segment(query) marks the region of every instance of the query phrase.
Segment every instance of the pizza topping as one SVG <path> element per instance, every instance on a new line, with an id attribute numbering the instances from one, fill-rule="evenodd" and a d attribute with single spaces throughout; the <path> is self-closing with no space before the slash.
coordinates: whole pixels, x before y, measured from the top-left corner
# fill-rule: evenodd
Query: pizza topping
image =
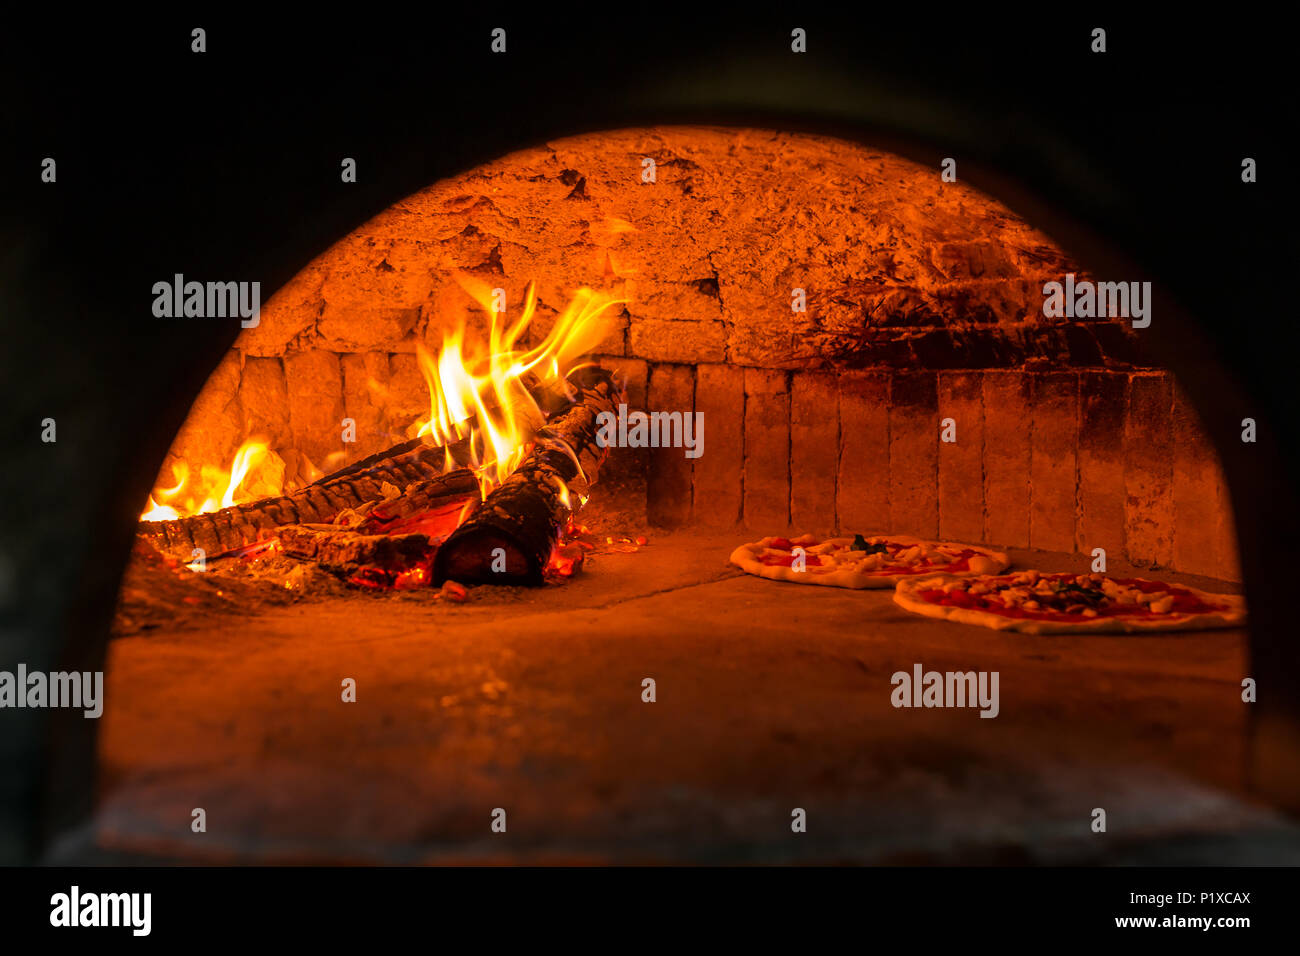
<path id="1" fill-rule="evenodd" d="M 921 541 L 897 541 L 885 536 L 867 537 L 857 534 L 848 550 L 830 540 L 808 549 L 831 556 L 836 566 L 848 566 L 859 571 L 892 575 L 921 573 L 941 569 L 947 573 L 982 573 L 999 570 L 1004 566 L 973 548 Z M 804 539 L 796 539 L 795 545 Z"/>
<path id="2" fill-rule="evenodd" d="M 926 601 L 942 605 L 989 611 L 1006 616 L 1050 620 L 1080 618 L 1150 616 L 1209 613 L 1223 609 L 1181 586 L 1137 579 L 1117 579 L 1102 575 L 1042 574 L 1035 570 L 995 578 L 973 579 L 936 579 L 918 584 L 919 596 Z"/>
<path id="3" fill-rule="evenodd" d="M 864 552 L 865 554 L 888 553 L 888 547 L 882 542 L 872 543 L 868 543 L 861 534 L 856 534 L 849 550 L 853 551 Z"/>
<path id="4" fill-rule="evenodd" d="M 770 536 L 738 548 L 731 556 L 731 562 L 759 576 L 847 587 L 891 587 L 901 578 L 930 574 L 961 575 L 983 574 L 1002 571 L 1008 564 L 1005 555 L 979 547 L 920 540 L 909 536 L 883 535 L 827 538 L 806 534 L 798 537 Z"/>
<path id="5" fill-rule="evenodd" d="M 1157 613 L 1167 613 L 1172 610 L 1175 598 L 1174 594 L 1167 594 L 1157 600 L 1149 601 L 1149 607 L 1152 612 Z"/>

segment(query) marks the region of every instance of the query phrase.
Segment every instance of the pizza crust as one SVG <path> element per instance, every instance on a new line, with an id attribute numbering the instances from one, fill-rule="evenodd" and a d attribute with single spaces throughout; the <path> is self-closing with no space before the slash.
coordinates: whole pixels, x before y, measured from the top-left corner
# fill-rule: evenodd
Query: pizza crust
<path id="1" fill-rule="evenodd" d="M 730 562 L 748 573 L 769 579 L 795 583 L 855 589 L 878 589 L 893 588 L 899 582 L 921 576 L 932 578 L 938 573 L 934 568 L 921 573 L 893 574 L 859 571 L 849 567 L 839 567 L 826 571 L 810 565 L 805 571 L 796 571 L 791 567 L 763 564 L 759 557 L 777 537 L 771 536 L 738 547 L 731 553 Z M 970 570 L 952 575 L 960 577 L 999 573 L 1009 567 L 1011 563 L 1005 554 L 982 546 L 928 540 L 905 535 L 872 534 L 864 538 L 883 538 L 906 547 L 921 545 L 931 547 L 941 545 L 953 548 L 974 550 L 980 553 L 969 560 Z M 853 543 L 853 537 L 819 538 L 811 534 L 789 539 L 791 544 L 807 548 L 826 545 L 847 547 Z"/>
<path id="2" fill-rule="evenodd" d="M 1240 626 L 1246 621 L 1245 599 L 1238 595 L 1206 592 L 1186 585 L 1175 585 L 1207 602 L 1226 605 L 1225 610 L 1198 614 L 1172 613 L 1140 618 L 1084 618 L 1068 621 L 1048 621 L 1006 616 L 987 610 L 939 605 L 919 598 L 919 592 L 934 587 L 936 581 L 954 577 L 950 575 L 933 575 L 899 582 L 895 590 L 894 601 L 906 610 L 929 617 L 1004 631 L 1014 631 L 1036 635 L 1072 633 L 1144 633 L 1221 628 Z"/>

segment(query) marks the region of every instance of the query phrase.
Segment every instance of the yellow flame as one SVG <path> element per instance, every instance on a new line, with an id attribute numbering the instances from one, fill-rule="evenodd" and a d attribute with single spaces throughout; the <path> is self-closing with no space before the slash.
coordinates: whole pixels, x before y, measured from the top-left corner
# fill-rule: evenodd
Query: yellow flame
<path id="1" fill-rule="evenodd" d="M 157 521 L 172 520 L 181 516 L 175 509 L 169 506 L 160 505 L 155 502 L 154 497 L 150 494 L 145 511 L 141 515 L 141 521 Z"/>
<path id="2" fill-rule="evenodd" d="M 189 474 L 189 468 L 187 463 L 183 461 L 178 461 L 172 466 L 173 476 L 177 481 L 176 485 L 170 488 L 164 489 L 159 489 L 159 495 L 168 498 L 172 497 L 177 494 L 181 490 L 188 478 Z"/>
<path id="3" fill-rule="evenodd" d="M 141 520 L 148 521 L 171 520 L 181 516 L 174 507 L 164 504 L 159 504 L 156 498 L 167 501 L 175 497 L 185 485 L 189 476 L 189 469 L 187 463 L 183 461 L 178 461 L 172 464 L 172 476 L 176 483 L 173 487 L 157 487 L 149 497 L 145 511 L 141 514 Z"/>
<path id="4" fill-rule="evenodd" d="M 183 460 L 172 465 L 173 487 L 158 486 L 154 488 L 141 515 L 143 521 L 171 520 L 184 516 L 211 512 L 262 496 L 266 493 L 278 493 L 283 483 L 269 466 L 279 458 L 269 451 L 269 443 L 260 439 L 251 439 L 241 444 L 228 470 L 207 464 L 202 466 L 196 480 Z M 248 490 L 245 485 L 254 485 L 253 476 L 258 478 L 257 492 Z M 259 471 L 265 467 L 269 475 Z"/>
<path id="5" fill-rule="evenodd" d="M 599 344 L 609 330 L 605 310 L 621 301 L 585 288 L 579 290 L 541 343 L 532 349 L 517 348 L 517 343 L 534 319 L 538 302 L 533 284 L 528 286 L 519 318 L 512 325 L 506 322 L 495 291 L 471 277 L 457 276 L 461 286 L 490 316 L 488 343 L 468 343 L 464 323 L 446 332 L 437 358 L 417 347 L 417 361 L 429 387 L 430 415 L 416 424 L 417 433 L 445 446 L 468 439 L 468 466 L 477 476 L 482 497 L 506 479 L 520 463 L 543 416 L 529 390 L 530 384 L 547 385 L 563 380 L 581 358 Z M 449 446 L 445 456 L 448 469 L 455 466 Z"/>
<path id="6" fill-rule="evenodd" d="M 269 449 L 269 445 L 264 442 L 246 442 L 241 447 L 235 457 L 226 491 L 221 500 L 220 508 L 229 507 L 236 503 L 236 493 L 252 467 L 263 459 Z"/>
<path id="7" fill-rule="evenodd" d="M 540 343 L 529 349 L 518 344 L 535 319 L 538 303 L 534 285 L 528 285 L 517 321 L 507 322 L 496 290 L 470 276 L 456 275 L 457 282 L 489 315 L 487 342 L 468 338 L 464 321 L 443 335 L 443 344 L 436 358 L 422 347 L 417 349 L 418 364 L 429 388 L 430 414 L 413 425 L 413 432 L 445 447 L 444 468 L 469 467 L 476 475 L 483 498 L 513 472 L 527 454 L 536 431 L 545 420 L 529 388 L 566 385 L 564 380 L 605 337 L 609 326 L 606 310 L 624 300 L 581 288 Z M 228 468 L 203 463 L 196 476 L 182 459 L 171 466 L 171 485 L 155 485 L 140 520 L 159 521 L 208 512 L 285 491 L 320 478 L 323 473 L 307 456 L 299 453 L 296 480 L 285 484 L 285 463 L 262 438 L 250 438 L 240 446 Z M 344 455 L 334 452 L 323 462 L 332 469 Z M 454 456 L 452 446 L 460 441 L 467 446 Z M 372 381 L 371 388 L 380 395 L 384 387 Z M 561 492 L 567 504 L 568 488 Z"/>

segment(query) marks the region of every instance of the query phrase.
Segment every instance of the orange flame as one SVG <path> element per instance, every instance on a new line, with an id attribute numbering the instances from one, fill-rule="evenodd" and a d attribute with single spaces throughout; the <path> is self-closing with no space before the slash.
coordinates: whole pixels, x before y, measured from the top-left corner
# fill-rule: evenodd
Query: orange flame
<path id="1" fill-rule="evenodd" d="M 580 359 L 604 338 L 609 328 L 604 312 L 619 301 L 585 288 L 580 289 L 540 345 L 526 351 L 515 346 L 534 319 L 537 303 L 534 285 L 528 285 L 520 318 L 507 327 L 492 290 L 471 277 L 457 276 L 461 285 L 490 316 L 488 343 L 467 344 L 464 323 L 444 335 L 443 345 L 436 359 L 421 347 L 416 354 L 430 392 L 430 416 L 416 423 L 417 435 L 428 436 L 443 447 L 468 439 L 469 468 L 477 475 L 483 497 L 513 472 L 528 451 L 530 440 L 545 419 L 528 389 L 530 382 L 546 385 L 562 381 Z M 454 467 L 449 447 L 446 454 L 448 469 Z"/>
<path id="2" fill-rule="evenodd" d="M 417 348 L 418 363 L 430 391 L 430 415 L 415 422 L 410 433 L 426 437 L 445 448 L 445 469 L 457 468 L 450 445 L 466 441 L 470 468 L 478 478 L 482 497 L 508 477 L 523 459 L 544 418 L 528 387 L 560 384 L 586 354 L 600 343 L 608 331 L 607 308 L 624 301 L 581 288 L 540 344 L 530 349 L 516 347 L 534 319 L 538 302 L 533 284 L 528 285 L 519 319 L 507 325 L 493 289 L 469 276 L 457 275 L 458 283 L 491 317 L 487 342 L 468 340 L 464 321 L 444 335 L 442 347 L 436 358 L 422 347 Z M 250 438 L 241 445 L 227 469 L 205 463 L 196 477 L 183 459 L 172 465 L 170 483 L 155 485 L 140 520 L 159 521 L 220 510 L 243 502 L 285 493 L 285 462 L 262 438 Z M 300 452 L 296 479 L 286 490 L 318 479 L 324 473 Z M 336 467 L 338 452 L 323 463 Z M 560 489 L 562 499 L 568 502 L 568 488 Z"/>
<path id="3" fill-rule="evenodd" d="M 198 477 L 194 478 L 186 462 L 178 461 L 172 465 L 172 476 L 176 485 L 155 487 L 141 516 L 142 521 L 162 521 L 195 514 L 210 513 L 238 503 L 280 493 L 283 486 L 284 463 L 270 448 L 265 440 L 255 437 L 244 442 L 237 451 L 228 470 L 209 465 L 202 466 Z"/>

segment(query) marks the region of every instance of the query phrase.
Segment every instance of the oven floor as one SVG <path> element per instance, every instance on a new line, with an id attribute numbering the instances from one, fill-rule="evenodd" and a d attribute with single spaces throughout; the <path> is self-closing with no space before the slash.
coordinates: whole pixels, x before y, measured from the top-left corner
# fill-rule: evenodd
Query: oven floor
<path id="1" fill-rule="evenodd" d="M 330 596 L 176 631 L 118 638 L 110 647 L 96 827 L 71 854 L 108 859 L 219 862 L 464 863 L 747 862 L 898 863 L 1297 862 L 1300 838 L 1285 818 L 1249 800 L 1243 777 L 1246 707 L 1240 700 L 1246 645 L 1240 630 L 1145 637 L 1016 635 L 922 618 L 894 606 L 889 593 L 788 585 L 743 575 L 725 562 L 743 536 L 660 535 L 640 553 L 603 556 L 564 587 L 479 593 L 465 606 L 434 602 L 425 594 Z M 999 671 L 1000 715 L 982 720 L 975 709 L 894 709 L 890 676 L 919 662 L 926 670 Z M 1020 564 L 1048 570 L 1083 568 L 1081 557 L 1016 551 Z M 1092 833 L 1093 808 L 1106 809 L 1107 833 Z M 790 830 L 794 808 L 807 811 L 806 833 Z M 341 701 L 343 679 L 356 680 L 356 703 Z M 506 810 L 507 832 L 490 830 L 495 808 Z M 657 702 L 642 702 L 642 680 L 656 681 Z M 206 833 L 191 832 L 193 809 L 206 812 Z"/>

